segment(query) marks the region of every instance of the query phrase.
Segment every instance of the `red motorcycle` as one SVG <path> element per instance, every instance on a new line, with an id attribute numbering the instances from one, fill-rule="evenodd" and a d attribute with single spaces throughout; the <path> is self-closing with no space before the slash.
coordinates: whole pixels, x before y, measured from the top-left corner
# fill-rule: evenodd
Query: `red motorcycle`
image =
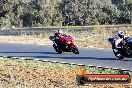
<path id="1" fill-rule="evenodd" d="M 57 53 L 58 52 L 60 54 L 63 52 L 72 52 L 76 54 L 79 54 L 79 50 L 78 49 L 74 43 L 73 40 L 74 40 L 72 36 L 68 35 L 65 35 L 63 36 L 58 39 L 55 38 L 55 36 L 50 36 L 49 38 L 53 43 L 53 47 Z"/>

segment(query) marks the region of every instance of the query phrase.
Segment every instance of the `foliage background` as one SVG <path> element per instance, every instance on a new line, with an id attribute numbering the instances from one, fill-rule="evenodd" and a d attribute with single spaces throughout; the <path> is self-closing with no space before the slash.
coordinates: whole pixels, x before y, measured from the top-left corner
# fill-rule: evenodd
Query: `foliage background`
<path id="1" fill-rule="evenodd" d="M 1 27 L 5 26 L 9 27 L 13 26 L 18 27 L 33 27 L 52 26 L 86 26 L 91 25 L 116 24 L 131 24 L 132 22 L 132 0 L 0 0 L 0 25 Z"/>

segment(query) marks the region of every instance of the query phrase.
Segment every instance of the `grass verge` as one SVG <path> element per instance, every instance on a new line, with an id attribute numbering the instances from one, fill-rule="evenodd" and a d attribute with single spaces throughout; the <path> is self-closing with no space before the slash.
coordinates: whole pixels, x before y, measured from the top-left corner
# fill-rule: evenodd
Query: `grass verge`
<path id="1" fill-rule="evenodd" d="M 78 67 L 77 65 L 64 64 L 48 62 L 41 61 L 27 60 L 16 59 L 6 58 L 2 58 L 1 56 L 0 61 L 0 88 L 131 88 L 132 86 L 132 82 L 129 84 L 87 84 L 84 86 L 77 86 L 76 81 L 76 71 Z M 90 66 L 86 66 L 86 70 L 88 74 L 109 74 L 120 74 L 121 71 L 119 70 L 113 70 L 112 68 L 104 69 L 106 68 L 101 68 Z"/>

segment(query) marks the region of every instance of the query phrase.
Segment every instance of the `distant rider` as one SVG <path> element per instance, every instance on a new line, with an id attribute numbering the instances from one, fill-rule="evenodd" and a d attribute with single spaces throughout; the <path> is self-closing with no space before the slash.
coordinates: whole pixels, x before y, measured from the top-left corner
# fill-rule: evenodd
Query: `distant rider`
<path id="1" fill-rule="evenodd" d="M 122 31 L 118 31 L 117 36 L 115 38 L 115 48 L 119 49 L 123 48 L 123 46 L 124 40 L 123 42 L 124 38 L 124 32 Z"/>
<path id="2" fill-rule="evenodd" d="M 60 40 L 59 41 L 60 38 L 65 36 L 66 34 L 65 35 L 61 29 L 58 29 L 56 33 L 54 34 L 55 40 L 56 43 L 59 44 L 60 44 Z M 65 43 L 66 42 L 61 42 L 61 43 Z"/>
<path id="3" fill-rule="evenodd" d="M 70 35 L 66 35 L 61 29 L 58 29 L 54 36 L 55 36 L 55 42 L 58 44 L 68 44 L 68 41 L 66 41 L 70 39 L 72 41 L 69 36 Z M 61 41 L 59 39 L 63 37 L 65 37 L 63 41 L 59 42 Z M 73 43 L 70 47 L 72 48 L 73 47 Z"/>
<path id="4" fill-rule="evenodd" d="M 64 34 L 62 30 L 60 29 L 58 29 L 54 36 L 55 36 L 56 39 L 58 39 L 67 34 Z"/>
<path id="5" fill-rule="evenodd" d="M 118 32 L 115 38 L 115 48 L 122 53 L 125 52 L 123 51 L 127 49 L 124 48 L 125 44 L 124 37 L 125 33 L 122 31 L 118 31 Z"/>

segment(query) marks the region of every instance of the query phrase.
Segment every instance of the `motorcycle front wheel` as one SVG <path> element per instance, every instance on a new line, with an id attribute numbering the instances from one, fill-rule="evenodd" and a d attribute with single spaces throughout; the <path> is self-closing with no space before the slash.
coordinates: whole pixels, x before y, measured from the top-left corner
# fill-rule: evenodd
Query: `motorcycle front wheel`
<path id="1" fill-rule="evenodd" d="M 61 54 L 62 52 L 62 50 L 58 48 L 54 43 L 53 46 L 53 47 L 58 54 Z"/>
<path id="2" fill-rule="evenodd" d="M 79 54 L 79 52 L 78 48 L 74 45 L 73 49 L 73 53 L 78 54 Z"/>
<path id="3" fill-rule="evenodd" d="M 117 49 L 113 49 L 113 51 L 116 57 L 120 60 L 124 59 L 124 55 L 118 50 Z"/>

